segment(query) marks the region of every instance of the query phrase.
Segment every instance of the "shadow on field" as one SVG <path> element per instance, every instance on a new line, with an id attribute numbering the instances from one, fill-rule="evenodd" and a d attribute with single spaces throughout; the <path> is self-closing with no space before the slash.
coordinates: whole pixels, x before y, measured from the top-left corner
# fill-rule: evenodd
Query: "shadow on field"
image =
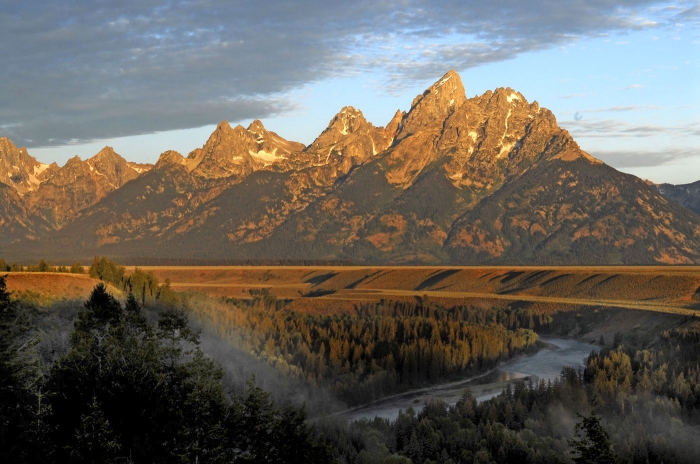
<path id="1" fill-rule="evenodd" d="M 418 285 L 415 289 L 417 291 L 424 290 L 429 288 L 433 286 L 451 276 L 459 272 L 459 270 L 451 269 L 453 270 L 447 270 L 441 271 L 434 275 L 426 279 Z"/>
<path id="2" fill-rule="evenodd" d="M 306 280 L 305 279 L 305 283 L 309 283 L 313 286 L 318 286 L 334 277 L 339 274 L 336 272 L 330 272 L 323 274 L 312 277 Z"/>

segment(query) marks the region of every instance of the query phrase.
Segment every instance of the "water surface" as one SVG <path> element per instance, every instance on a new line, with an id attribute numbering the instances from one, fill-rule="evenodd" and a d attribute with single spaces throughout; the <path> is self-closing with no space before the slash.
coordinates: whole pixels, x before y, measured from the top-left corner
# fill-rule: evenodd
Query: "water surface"
<path id="1" fill-rule="evenodd" d="M 584 359 L 593 351 L 598 351 L 599 347 L 575 340 L 540 336 L 540 340 L 548 343 L 549 347 L 529 356 L 523 356 L 503 364 L 484 375 L 412 391 L 390 397 L 343 413 L 342 416 L 352 420 L 366 418 L 371 419 L 376 416 L 393 420 L 397 417 L 400 410 L 405 410 L 411 407 L 417 412 L 421 410 L 426 401 L 441 399 L 451 405 L 456 404 L 466 388 L 470 389 L 478 401 L 483 401 L 501 393 L 507 384 L 515 380 L 553 380 L 559 376 L 564 366 L 582 367 Z"/>

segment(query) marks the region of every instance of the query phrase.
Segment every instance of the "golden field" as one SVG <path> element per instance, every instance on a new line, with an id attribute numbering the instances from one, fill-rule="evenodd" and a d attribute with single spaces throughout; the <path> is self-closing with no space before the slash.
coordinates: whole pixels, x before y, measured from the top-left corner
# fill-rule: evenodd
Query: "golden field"
<path id="1" fill-rule="evenodd" d="M 455 304 L 460 301 L 475 305 L 500 303 L 506 305 L 516 302 L 527 302 L 538 305 L 612 307 L 688 315 L 694 314 L 700 303 L 694 297 L 700 286 L 700 267 L 629 266 L 599 267 L 585 266 L 563 267 L 536 267 L 522 266 L 504 267 L 354 266 L 271 266 L 263 267 L 241 266 L 146 266 L 138 268 L 154 274 L 161 282 L 169 279 L 174 290 L 200 292 L 215 296 L 247 298 L 262 290 L 281 299 L 293 299 L 292 305 L 310 312 L 349 311 L 359 302 L 375 302 L 383 299 L 400 300 L 426 296 L 436 300 Z"/>
<path id="2" fill-rule="evenodd" d="M 6 275 L 6 283 L 8 292 L 15 296 L 20 296 L 21 294 L 30 295 L 51 300 L 52 299 L 87 299 L 93 289 L 101 281 L 91 278 L 87 275 L 51 272 L 10 272 L 1 275 Z M 112 286 L 108 286 L 111 292 L 122 294 Z"/>

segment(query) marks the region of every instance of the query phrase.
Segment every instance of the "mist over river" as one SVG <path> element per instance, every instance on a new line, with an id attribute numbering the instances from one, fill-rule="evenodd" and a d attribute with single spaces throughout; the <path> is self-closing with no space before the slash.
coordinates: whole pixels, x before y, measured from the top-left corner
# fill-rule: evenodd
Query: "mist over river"
<path id="1" fill-rule="evenodd" d="M 478 401 L 483 401 L 501 393 L 507 384 L 511 381 L 530 378 L 535 382 L 541 379 L 552 380 L 558 377 L 564 366 L 582 367 L 584 359 L 593 351 L 598 351 L 600 347 L 575 340 L 540 336 L 540 340 L 548 343 L 548 347 L 532 355 L 519 357 L 508 362 L 480 376 L 416 390 L 393 396 L 345 412 L 341 415 L 351 420 L 358 420 L 364 418 L 372 419 L 376 416 L 393 420 L 397 418 L 399 411 L 411 407 L 417 412 L 421 410 L 426 401 L 441 399 L 451 405 L 456 404 L 466 388 L 470 389 Z"/>

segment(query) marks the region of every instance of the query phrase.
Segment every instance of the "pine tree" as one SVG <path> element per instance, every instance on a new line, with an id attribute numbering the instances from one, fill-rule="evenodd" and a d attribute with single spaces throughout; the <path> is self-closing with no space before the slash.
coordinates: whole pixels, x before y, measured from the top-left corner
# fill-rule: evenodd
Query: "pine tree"
<path id="1" fill-rule="evenodd" d="M 576 424 L 574 437 L 569 441 L 569 445 L 574 449 L 570 452 L 574 457 L 574 462 L 578 464 L 615 464 L 617 459 L 612 447 L 610 436 L 600 423 L 600 419 L 593 410 L 588 418 L 578 414 L 582 421 Z"/>
<path id="2" fill-rule="evenodd" d="M 89 405 L 89 412 L 81 416 L 79 428 L 75 431 L 74 438 L 74 442 L 70 454 L 71 462 L 78 463 L 111 463 L 116 461 L 121 447 L 96 397 L 93 396 L 92 400 Z"/>

